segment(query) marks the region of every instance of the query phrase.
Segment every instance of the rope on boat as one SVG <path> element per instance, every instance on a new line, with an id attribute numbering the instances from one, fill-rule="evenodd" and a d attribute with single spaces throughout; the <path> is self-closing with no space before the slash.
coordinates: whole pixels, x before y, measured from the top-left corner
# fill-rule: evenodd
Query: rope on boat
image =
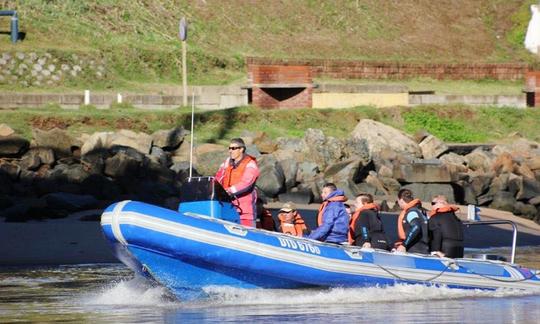
<path id="1" fill-rule="evenodd" d="M 459 266 L 465 269 L 468 273 L 480 276 L 480 277 L 493 280 L 493 281 L 510 283 L 514 283 L 526 281 L 531 279 L 538 275 L 538 273 L 533 273 L 529 276 L 521 279 L 511 280 L 495 278 L 490 276 L 474 272 L 467 268 L 462 266 L 455 262 L 449 262 L 446 266 L 441 272 L 434 276 L 430 278 L 421 281 L 432 281 L 438 278 L 444 274 L 451 266 Z M 384 267 L 380 265 L 376 264 L 378 267 L 391 275 L 398 279 L 408 281 L 415 280 L 417 279 L 411 279 L 405 278 L 396 274 Z"/>
<path id="2" fill-rule="evenodd" d="M 535 273 L 531 272 L 531 275 L 527 277 L 525 277 L 521 279 L 511 280 L 495 278 L 490 276 L 478 273 L 475 272 L 465 267 L 462 267 L 467 270 L 468 273 L 480 276 L 480 277 L 493 280 L 493 281 L 509 283 L 514 283 L 521 282 L 532 279 L 534 277 L 538 275 L 538 273 Z"/>
<path id="3" fill-rule="evenodd" d="M 432 281 L 443 275 L 451 266 L 455 265 L 455 263 L 453 262 L 449 262 L 446 266 L 441 272 L 434 276 L 430 278 L 422 280 L 420 281 Z M 414 280 L 415 281 L 418 279 L 408 279 L 400 276 L 396 274 L 391 271 L 380 265 L 376 264 L 377 266 L 386 272 L 398 279 L 408 281 Z"/>

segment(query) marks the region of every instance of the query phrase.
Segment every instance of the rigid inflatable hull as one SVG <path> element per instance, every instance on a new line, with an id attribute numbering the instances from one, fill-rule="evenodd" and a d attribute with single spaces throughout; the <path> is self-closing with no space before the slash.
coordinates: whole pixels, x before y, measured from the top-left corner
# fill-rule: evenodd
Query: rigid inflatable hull
<path id="1" fill-rule="evenodd" d="M 205 286 L 231 286 L 245 288 L 293 288 L 317 286 L 328 287 L 359 287 L 381 285 L 392 285 L 398 283 L 438 285 L 459 288 L 495 289 L 499 288 L 540 289 L 540 281 L 535 272 L 500 261 L 482 261 L 471 259 L 450 259 L 404 253 L 398 254 L 369 249 L 339 246 L 243 226 L 230 222 L 201 215 L 197 211 L 181 213 L 140 202 L 124 201 L 111 206 L 103 213 L 101 222 L 104 234 L 113 245 L 117 257 L 135 271 L 151 277 L 182 298 L 198 297 Z"/>

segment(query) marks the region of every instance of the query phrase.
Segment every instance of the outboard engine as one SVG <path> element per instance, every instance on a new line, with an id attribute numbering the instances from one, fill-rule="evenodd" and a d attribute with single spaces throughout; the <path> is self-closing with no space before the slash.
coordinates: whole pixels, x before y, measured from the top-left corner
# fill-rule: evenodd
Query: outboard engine
<path id="1" fill-rule="evenodd" d="M 230 196 L 216 180 L 212 177 L 190 177 L 182 186 L 180 192 L 180 200 L 178 212 L 182 214 L 187 213 L 200 214 L 237 223 L 240 223 L 239 215 L 233 204 Z"/>

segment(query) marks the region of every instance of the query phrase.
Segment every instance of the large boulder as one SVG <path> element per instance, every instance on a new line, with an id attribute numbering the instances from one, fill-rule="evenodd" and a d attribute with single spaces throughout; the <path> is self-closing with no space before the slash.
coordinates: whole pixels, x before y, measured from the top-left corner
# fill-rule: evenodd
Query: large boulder
<path id="1" fill-rule="evenodd" d="M 339 140 L 332 137 L 326 137 L 320 129 L 307 129 L 303 139 L 303 153 L 308 161 L 316 162 L 320 169 L 324 169 L 331 164 L 340 161 L 343 157 L 343 152 L 344 144 Z"/>
<path id="2" fill-rule="evenodd" d="M 190 134 L 190 132 L 186 130 L 181 126 L 179 126 L 172 129 L 166 130 L 159 130 L 151 134 L 153 145 L 161 148 L 166 151 L 172 151 L 176 149 L 181 145 L 184 140 L 185 136 Z"/>
<path id="3" fill-rule="evenodd" d="M 214 144 L 203 144 L 198 146 L 194 150 L 194 163 L 199 173 L 206 176 L 215 175 L 221 164 L 225 161 L 228 156 L 228 153 L 226 147 L 220 145 Z"/>
<path id="4" fill-rule="evenodd" d="M 298 162 L 291 158 L 283 160 L 280 161 L 278 160 L 282 168 L 284 176 L 285 176 L 285 186 L 287 190 L 292 188 L 296 186 L 297 182 L 298 164 Z"/>
<path id="5" fill-rule="evenodd" d="M 178 162 L 175 162 L 170 168 L 176 175 L 175 177 L 176 181 L 180 182 L 181 183 L 185 182 L 185 180 L 189 178 L 190 174 L 191 173 L 192 177 L 196 177 L 200 176 L 200 175 L 196 169 L 192 166 L 192 168 L 191 172 L 190 172 L 190 165 L 189 161 L 182 161 Z"/>
<path id="6" fill-rule="evenodd" d="M 301 183 L 313 181 L 316 177 L 319 174 L 320 170 L 317 164 L 313 162 L 302 162 L 298 164 L 297 181 L 297 182 Z"/>
<path id="7" fill-rule="evenodd" d="M 491 170 L 493 164 L 494 158 L 493 154 L 483 150 L 482 148 L 477 148 L 470 153 L 465 156 L 466 161 L 468 166 L 471 170 L 483 172 L 487 172 Z"/>
<path id="8" fill-rule="evenodd" d="M 359 171 L 363 166 L 363 161 L 356 159 L 350 159 L 333 164 L 328 166 L 324 172 L 324 177 L 327 181 L 336 183 L 342 180 L 349 180 L 355 183 L 360 182 L 362 179 L 359 178 Z"/>
<path id="9" fill-rule="evenodd" d="M 399 164 L 394 167 L 393 172 L 393 177 L 401 182 L 414 183 L 412 182 L 432 183 L 451 182 L 451 175 L 447 167 L 438 160 L 417 160 L 410 164 Z"/>
<path id="10" fill-rule="evenodd" d="M 120 152 L 112 157 L 106 159 L 105 163 L 104 174 L 114 178 L 125 177 L 123 178 L 138 176 L 142 161 L 132 156 L 125 152 Z"/>
<path id="11" fill-rule="evenodd" d="M 276 141 L 277 149 L 294 151 L 295 152 L 301 152 L 303 149 L 304 145 L 304 141 L 302 139 L 294 138 L 290 138 L 280 137 L 276 139 Z"/>
<path id="12" fill-rule="evenodd" d="M 33 141 L 33 146 L 36 147 L 50 148 L 56 153 L 61 156 L 70 156 L 76 148 L 81 147 L 81 143 L 73 137 L 65 130 L 57 128 L 49 130 L 32 129 Z"/>
<path id="13" fill-rule="evenodd" d="M 258 132 L 254 138 L 253 139 L 253 143 L 258 149 L 261 153 L 266 154 L 271 153 L 277 150 L 278 149 L 278 145 L 264 132 Z"/>
<path id="14" fill-rule="evenodd" d="M 260 175 L 258 179 L 256 184 L 258 189 L 267 197 L 275 197 L 279 193 L 283 191 L 285 183 L 285 176 L 282 168 L 280 164 L 273 155 L 269 154 L 268 155 L 264 155 L 259 159 L 258 164 Z"/>
<path id="15" fill-rule="evenodd" d="M 81 136 L 81 140 L 83 140 L 83 144 L 81 147 L 81 154 L 84 156 L 91 152 L 101 151 L 106 150 L 109 148 L 110 139 L 114 133 L 112 132 L 97 132 L 87 137 L 85 136 Z"/>
<path id="16" fill-rule="evenodd" d="M 18 164 L 10 162 L 0 160 L 0 174 L 6 175 L 7 176 L 12 180 L 18 180 L 21 173 L 21 168 Z"/>
<path id="17" fill-rule="evenodd" d="M 2 123 L 0 123 L 0 137 L 5 137 L 13 135 L 15 132 L 11 127 L 6 124 Z"/>
<path id="18" fill-rule="evenodd" d="M 450 203 L 455 203 L 455 197 L 454 190 L 451 184 L 429 183 L 412 183 L 414 184 L 409 184 L 402 187 L 411 190 L 416 198 L 418 198 L 423 201 L 431 201 L 432 198 L 437 195 L 445 195 Z"/>
<path id="19" fill-rule="evenodd" d="M 351 135 L 352 138 L 362 139 L 366 140 L 369 151 L 371 156 L 375 155 L 387 148 L 400 154 L 412 155 L 412 156 L 420 158 L 422 155 L 419 145 L 406 134 L 396 129 L 373 120 L 367 119 L 362 119 L 356 126 Z"/>
<path id="20" fill-rule="evenodd" d="M 437 158 L 443 154 L 448 150 L 448 146 L 444 142 L 432 135 L 429 135 L 423 139 L 419 144 L 419 146 L 422 152 L 424 159 L 432 159 Z"/>
<path id="21" fill-rule="evenodd" d="M 111 132 L 98 132 L 91 135 L 83 144 L 81 148 L 81 154 L 84 155 L 96 150 L 109 149 L 116 147 L 129 147 L 134 149 L 143 154 L 149 154 L 152 146 L 152 138 L 150 135 L 143 133 L 138 133 L 128 130 L 121 130 L 115 133 Z"/>
<path id="22" fill-rule="evenodd" d="M 490 205 L 488 206 L 491 208 L 502 210 L 512 212 L 514 211 L 514 206 L 516 205 L 517 201 L 512 194 L 512 193 L 505 191 L 500 191 L 493 195 L 493 199 Z"/>
<path id="23" fill-rule="evenodd" d="M 29 141 L 17 135 L 9 135 L 11 136 L 0 137 L 0 157 L 19 157 L 23 155 L 27 151 L 30 144 Z"/>
<path id="24" fill-rule="evenodd" d="M 371 156 L 367 142 L 365 139 L 353 138 L 346 138 L 345 143 L 344 149 L 343 151 L 345 159 L 359 159 L 367 162 L 371 160 Z"/>
<path id="25" fill-rule="evenodd" d="M 115 146 L 126 147 L 130 147 L 144 154 L 149 154 L 152 146 L 152 138 L 150 135 L 143 133 L 138 133 L 128 130 L 121 130 L 112 134 L 109 139 L 108 147 L 111 148 Z"/>

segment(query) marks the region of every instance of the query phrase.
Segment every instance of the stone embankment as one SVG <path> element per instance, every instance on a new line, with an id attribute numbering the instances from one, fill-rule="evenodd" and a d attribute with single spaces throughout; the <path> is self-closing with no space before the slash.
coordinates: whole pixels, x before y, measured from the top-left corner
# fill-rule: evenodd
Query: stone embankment
<path id="1" fill-rule="evenodd" d="M 280 138 L 274 141 L 263 134 L 244 134 L 249 153 L 257 158 L 261 172 L 257 185 L 261 196 L 268 201 L 294 201 L 301 204 L 319 201 L 320 189 L 325 182 L 334 182 L 351 198 L 361 192 L 367 192 L 387 200 L 394 199 L 398 190 L 404 187 L 412 189 L 419 198 L 427 201 L 434 195 L 442 193 L 458 204 L 474 204 L 507 211 L 540 223 L 540 144 L 516 136 L 508 144 L 469 146 L 455 146 L 446 144 L 430 134 L 424 133 L 410 137 L 395 129 L 372 120 L 362 120 L 345 140 L 324 135 L 320 129 L 308 129 L 302 139 Z M 189 175 L 189 132 L 180 127 L 151 134 L 137 133 L 127 130 L 86 134 L 75 137 L 60 129 L 34 130 L 31 142 L 19 136 L 7 125 L 0 125 L 0 218 L 6 221 L 21 221 L 79 215 L 81 219 L 95 220 L 103 208 L 112 202 L 127 199 L 144 201 L 173 209 L 177 208 L 181 185 Z M 194 149 L 194 175 L 212 175 L 227 155 L 226 147 L 214 144 L 197 144 Z"/>

